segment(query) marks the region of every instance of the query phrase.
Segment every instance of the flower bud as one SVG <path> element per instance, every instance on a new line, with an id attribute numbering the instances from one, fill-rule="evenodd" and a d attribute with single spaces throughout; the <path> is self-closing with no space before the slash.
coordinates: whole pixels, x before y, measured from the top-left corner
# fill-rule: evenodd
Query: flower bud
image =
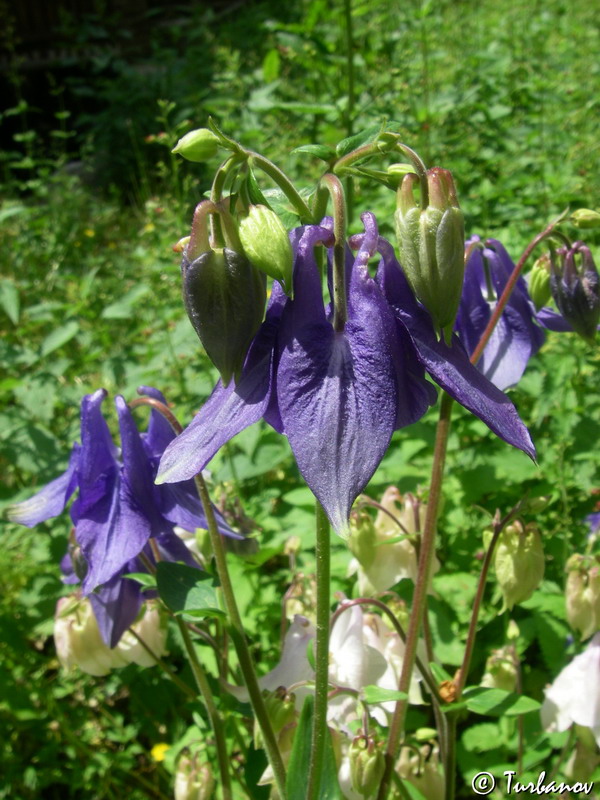
<path id="1" fill-rule="evenodd" d="M 54 625 L 54 638 L 58 658 L 63 668 L 68 670 L 77 667 L 88 674 L 96 676 L 102 676 L 108 674 L 112 668 L 124 666 L 127 662 L 117 650 L 112 650 L 103 642 L 89 599 L 73 596 L 60 598 L 57 604 Z"/>
<path id="2" fill-rule="evenodd" d="M 292 296 L 292 280 L 293 254 L 288 234 L 278 215 L 269 208 L 262 205 L 252 205 L 249 210 L 248 215 L 241 219 L 238 232 L 245 254 L 253 265 L 260 270 L 280 282 L 288 295 Z"/>
<path id="3" fill-rule="evenodd" d="M 358 736 L 352 742 L 349 749 L 350 774 L 353 789 L 364 797 L 369 797 L 378 789 L 385 769 L 385 760 L 381 748 L 372 737 Z"/>
<path id="4" fill-rule="evenodd" d="M 567 563 L 566 602 L 567 620 L 572 628 L 580 633 L 582 639 L 587 639 L 600 628 L 600 567 L 596 560 L 576 554 L 569 558 Z"/>
<path id="5" fill-rule="evenodd" d="M 153 601 L 147 601 L 141 614 L 131 628 L 149 648 L 157 658 L 162 658 L 166 652 L 167 625 L 166 620 L 157 603 Z M 126 663 L 134 663 L 143 667 L 151 667 L 156 665 L 156 660 L 130 630 L 126 630 L 115 649 Z"/>
<path id="6" fill-rule="evenodd" d="M 264 277 L 253 267 L 245 256 L 227 247 L 223 249 L 205 251 L 190 262 L 185 251 L 182 262 L 183 296 L 185 307 L 191 322 L 209 357 L 220 373 L 224 386 L 228 385 L 232 377 L 238 380 L 250 344 L 262 321 L 266 298 Z"/>
<path id="7" fill-rule="evenodd" d="M 407 781 L 419 791 L 422 797 L 432 800 L 443 800 L 445 793 L 445 781 L 440 769 L 439 751 L 437 746 L 423 745 L 417 752 L 414 748 L 403 747 L 396 768 L 397 772 L 403 780 Z"/>
<path id="8" fill-rule="evenodd" d="M 287 693 L 286 689 L 282 686 L 271 692 L 264 690 L 263 695 L 265 702 L 265 707 L 272 726 L 273 732 L 277 738 L 286 729 L 295 727 L 298 717 L 298 713 L 296 709 L 295 696 L 293 693 Z M 254 737 L 254 745 L 256 749 L 263 747 L 262 736 L 260 729 L 257 722 L 255 722 Z"/>
<path id="9" fill-rule="evenodd" d="M 194 759 L 184 755 L 179 759 L 175 775 L 174 796 L 175 800 L 210 800 L 214 797 L 215 782 L 210 765 L 198 762 Z"/>
<path id="10" fill-rule="evenodd" d="M 525 528 L 521 522 L 517 521 L 504 529 L 500 535 L 496 547 L 494 562 L 497 579 L 504 599 L 504 605 L 502 610 L 511 609 L 514 605 L 525 601 L 531 596 L 542 580 L 544 572 L 544 556 L 540 533 L 535 525 L 529 523 Z"/>
<path id="11" fill-rule="evenodd" d="M 508 646 L 493 651 L 486 661 L 485 670 L 480 685 L 489 688 L 497 688 L 509 692 L 514 692 L 517 684 L 517 668 L 515 662 L 515 652 L 513 646 Z"/>
<path id="12" fill-rule="evenodd" d="M 536 260 L 529 275 L 528 289 L 530 297 L 537 311 L 548 304 L 551 297 L 550 280 L 550 258 L 546 253 Z"/>
<path id="13" fill-rule="evenodd" d="M 377 540 L 374 522 L 370 514 L 364 510 L 361 510 L 351 513 L 350 522 L 350 536 L 348 540 L 348 544 L 349 548 L 363 569 L 368 569 L 372 564 L 375 558 Z"/>
<path id="14" fill-rule="evenodd" d="M 594 342 L 600 317 L 600 279 L 590 249 L 581 242 L 575 242 L 570 250 L 565 247 L 557 249 L 556 257 L 552 258 L 550 284 L 553 297 L 559 310 L 576 332 L 590 343 Z M 581 264 L 576 263 L 580 258 Z"/>
<path id="15" fill-rule="evenodd" d="M 211 131 L 205 128 L 201 128 L 189 132 L 181 138 L 171 152 L 179 155 L 192 162 L 203 162 L 213 157 L 217 154 L 220 142 L 218 137 Z"/>
<path id="16" fill-rule="evenodd" d="M 455 187 L 451 173 L 438 167 L 426 171 L 429 191 L 429 204 L 426 209 L 421 209 L 415 201 L 413 189 L 419 178 L 414 174 L 406 175 L 398 191 L 397 209 L 395 217 L 401 264 L 413 291 L 429 312 L 437 328 L 442 329 L 453 326 L 461 296 L 464 271 L 464 219 L 458 204 Z"/>
<path id="17" fill-rule="evenodd" d="M 583 229 L 600 227 L 600 212 L 588 209 L 581 208 L 573 212 L 570 216 L 571 221 L 579 228 Z"/>

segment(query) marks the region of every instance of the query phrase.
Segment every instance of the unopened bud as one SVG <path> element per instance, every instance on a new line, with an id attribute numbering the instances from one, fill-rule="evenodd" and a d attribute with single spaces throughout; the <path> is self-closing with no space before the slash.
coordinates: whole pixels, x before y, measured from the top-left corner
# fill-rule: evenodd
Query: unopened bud
<path id="1" fill-rule="evenodd" d="M 54 637 L 57 655 L 62 666 L 66 669 L 78 668 L 90 675 L 101 676 L 108 674 L 112 668 L 124 666 L 127 662 L 117 650 L 111 650 L 102 639 L 90 602 L 87 598 L 79 598 L 75 596 L 61 598 L 57 603 L 54 626 Z"/>
<path id="2" fill-rule="evenodd" d="M 567 563 L 566 602 L 567 620 L 572 628 L 580 633 L 582 639 L 587 639 L 600 628 L 600 566 L 596 559 L 575 554 L 569 558 Z"/>
<path id="3" fill-rule="evenodd" d="M 185 252 L 182 261 L 183 299 L 188 316 L 209 357 L 220 373 L 224 386 L 228 385 L 232 377 L 238 380 L 250 344 L 261 323 L 266 299 L 264 280 L 244 255 L 228 248 L 206 251 L 190 262 Z"/>
<path id="4" fill-rule="evenodd" d="M 360 564 L 363 569 L 368 569 L 375 559 L 377 538 L 374 523 L 372 518 L 368 512 L 364 510 L 352 511 L 350 519 L 350 536 L 348 540 L 348 544 L 349 548 Z"/>
<path id="5" fill-rule="evenodd" d="M 413 291 L 429 312 L 438 330 L 451 327 L 455 319 L 461 296 L 464 272 L 464 219 L 458 204 L 453 178 L 448 170 L 435 167 L 427 171 L 427 180 L 429 192 L 429 206 L 422 210 L 415 201 L 413 190 L 419 178 L 414 174 L 406 175 L 398 191 L 397 209 L 395 216 L 401 264 Z"/>
<path id="6" fill-rule="evenodd" d="M 596 228 L 600 227 L 600 212 L 588 209 L 581 208 L 573 212 L 570 216 L 571 221 L 580 229 Z"/>
<path id="7" fill-rule="evenodd" d="M 515 662 L 515 652 L 513 647 L 509 646 L 493 651 L 486 661 L 485 670 L 480 685 L 489 688 L 497 688 L 509 692 L 514 692 L 517 684 L 517 668 Z"/>
<path id="8" fill-rule="evenodd" d="M 581 242 L 575 242 L 570 250 L 564 247 L 558 249 L 556 255 L 552 260 L 550 283 L 553 298 L 560 312 L 578 334 L 591 343 L 595 341 L 597 327 L 600 320 L 600 280 L 592 254 L 588 247 Z"/>
<path id="9" fill-rule="evenodd" d="M 503 610 L 510 609 L 515 605 L 525 601 L 531 596 L 542 580 L 544 572 L 544 556 L 540 533 L 536 526 L 531 524 L 524 527 L 521 522 L 517 521 L 504 529 L 500 535 L 496 547 L 494 562 L 497 579 L 504 599 L 504 605 Z"/>
<path id="10" fill-rule="evenodd" d="M 292 295 L 292 279 L 293 255 L 288 233 L 278 215 L 266 206 L 260 205 L 250 206 L 248 215 L 241 219 L 238 232 L 245 254 L 253 265 L 260 270 L 280 282 L 288 295 Z"/>
<path id="11" fill-rule="evenodd" d="M 352 742 L 349 749 L 350 772 L 353 789 L 364 797 L 369 797 L 378 789 L 385 769 L 385 760 L 382 750 L 372 737 L 358 736 Z"/>
<path id="12" fill-rule="evenodd" d="M 550 279 L 550 257 L 546 254 L 537 259 L 529 275 L 528 289 L 530 297 L 535 306 L 537 311 L 548 304 L 551 298 Z"/>
<path id="13" fill-rule="evenodd" d="M 132 631 L 126 630 L 115 649 L 126 663 L 134 663 L 143 667 L 151 667 L 157 664 L 156 658 L 162 658 L 166 652 L 167 626 L 166 618 L 161 612 L 159 605 L 154 601 L 146 601 L 145 606 L 136 622 L 132 626 Z M 152 651 L 151 655 L 147 648 Z"/>
<path id="14" fill-rule="evenodd" d="M 210 765 L 206 763 L 201 763 L 187 756 L 183 756 L 179 759 L 175 775 L 174 796 L 176 800 L 211 800 L 214 796 L 215 782 Z"/>
<path id="15" fill-rule="evenodd" d="M 208 129 L 202 128 L 188 132 L 181 138 L 171 152 L 179 155 L 192 162 L 203 162 L 208 160 L 217 154 L 220 142 L 218 137 Z"/>
<path id="16" fill-rule="evenodd" d="M 282 731 L 283 731 L 297 722 L 298 716 L 295 705 L 295 695 L 286 691 L 285 687 L 280 687 L 273 692 L 263 691 L 263 695 L 265 702 L 265 707 L 272 726 L 273 732 L 277 738 Z M 255 722 L 254 739 L 255 748 L 263 747 L 262 736 L 257 722 Z"/>

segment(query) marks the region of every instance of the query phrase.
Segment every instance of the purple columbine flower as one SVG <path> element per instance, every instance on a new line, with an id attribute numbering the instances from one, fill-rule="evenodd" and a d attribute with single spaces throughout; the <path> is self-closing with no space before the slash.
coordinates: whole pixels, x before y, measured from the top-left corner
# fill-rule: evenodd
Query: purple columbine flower
<path id="1" fill-rule="evenodd" d="M 114 445 L 100 407 L 107 393 L 101 389 L 84 397 L 81 406 L 81 443 L 73 446 L 67 470 L 30 499 L 9 509 L 8 515 L 11 520 L 32 527 L 61 513 L 74 492 L 78 489 L 78 495 L 70 510 L 76 540 L 88 568 L 82 583 L 83 593 L 88 594 L 101 585 L 105 587 L 114 579 L 130 570 L 129 566 L 146 547 L 151 537 L 158 542 L 173 542 L 173 528 L 177 525 L 189 530 L 208 526 L 192 481 L 158 487 L 154 483 L 160 457 L 175 435 L 161 414 L 153 410 L 147 432 L 140 435 L 128 406 L 121 396 L 115 397 L 121 438 L 121 451 Z M 149 387 L 141 387 L 139 392 L 165 402 L 161 393 Z M 220 517 L 220 531 L 240 539 Z"/>
<path id="2" fill-rule="evenodd" d="M 512 403 L 475 368 L 455 336 L 451 346 L 438 341 L 429 313 L 416 301 L 389 243 L 379 237 L 375 216 L 364 214 L 365 233 L 350 240 L 359 251 L 347 270 L 348 319 L 342 331 L 333 330 L 331 306 L 324 307 L 319 273 L 313 251 L 318 243 L 333 245 L 330 222 L 298 228 L 290 233 L 294 256 L 294 300 L 287 299 L 276 283 L 267 308 L 267 315 L 250 348 L 239 382 L 224 389 L 220 381 L 205 405 L 184 432 L 168 446 L 159 466 L 158 480 L 162 482 L 187 479 L 205 466 L 225 441 L 263 416 L 276 430 L 287 435 L 301 473 L 340 535 L 347 535 L 350 508 L 375 471 L 387 449 L 393 431 L 417 421 L 435 400 L 435 389 L 425 380 L 425 370 L 452 396 L 487 423 L 500 437 L 534 457 L 532 442 Z M 383 255 L 376 279 L 370 278 L 367 266 L 370 257 L 378 251 Z"/>
<path id="3" fill-rule="evenodd" d="M 571 327 L 564 318 L 546 307 L 537 312 L 529 296 L 525 280 L 520 277 L 488 342 L 477 365 L 479 370 L 494 384 L 502 390 L 515 385 L 520 379 L 530 358 L 539 350 L 545 339 L 544 328 L 556 331 L 572 331 Z M 466 249 L 473 248 L 466 263 L 463 290 L 454 329 L 468 353 L 473 353 L 491 317 L 498 299 L 501 295 L 515 266 L 502 244 L 494 239 L 488 239 L 484 245 L 479 246 L 480 238 L 474 235 L 466 244 Z"/>

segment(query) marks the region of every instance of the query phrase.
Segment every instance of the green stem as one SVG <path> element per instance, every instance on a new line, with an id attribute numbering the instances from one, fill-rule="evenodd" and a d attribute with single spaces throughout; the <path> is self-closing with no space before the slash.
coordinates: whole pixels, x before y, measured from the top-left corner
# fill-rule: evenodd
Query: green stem
<path id="1" fill-rule="evenodd" d="M 231 626 L 231 635 L 252 706 L 256 715 L 281 800 L 286 800 L 285 769 L 256 675 L 237 604 L 226 561 L 225 551 L 204 479 L 200 473 L 194 478 L 206 518 L 219 580 Z"/>
<path id="2" fill-rule="evenodd" d="M 199 661 L 188 630 L 184 622 L 180 618 L 174 617 L 180 631 L 198 689 L 204 701 L 211 723 L 214 734 L 222 786 L 223 800 L 232 800 L 232 790 L 226 740 L 222 720 L 217 709 L 207 677 Z"/>
<path id="3" fill-rule="evenodd" d="M 322 506 L 317 501 L 316 508 L 316 583 L 317 593 L 316 626 L 315 681 L 315 701 L 307 788 L 305 796 L 306 800 L 318 800 L 325 752 L 326 738 L 328 734 L 327 719 L 327 712 L 329 677 L 329 628 L 330 606 L 330 525 Z"/>
<path id="4" fill-rule="evenodd" d="M 456 765 L 456 741 L 458 713 L 449 713 L 447 721 L 447 734 L 446 747 L 444 761 L 444 769 L 445 785 L 444 800 L 454 800 L 456 780 L 455 781 Z"/>
<path id="5" fill-rule="evenodd" d="M 251 151 L 247 151 L 246 155 L 251 161 L 252 165 L 256 166 L 264 172 L 279 186 L 296 210 L 300 218 L 300 221 L 305 224 L 314 222 L 313 216 L 310 209 L 287 176 L 273 162 L 261 155 Z"/>
<path id="6" fill-rule="evenodd" d="M 435 550 L 435 531 L 440 501 L 453 399 L 444 392 L 442 397 L 437 428 L 432 470 L 426 516 L 419 554 L 418 570 L 406 638 L 405 650 L 398 690 L 407 695 L 416 658 L 419 635 L 426 606 L 429 581 Z M 385 800 L 388 794 L 393 770 L 398 754 L 408 704 L 407 700 L 400 700 L 396 704 L 390 728 L 386 753 L 386 765 L 377 800 Z"/>
<path id="7" fill-rule="evenodd" d="M 195 699 L 196 697 L 194 690 L 178 677 L 171 669 L 146 643 L 131 626 L 128 630 L 140 644 L 155 661 L 158 667 L 188 696 Z"/>
<path id="8" fill-rule="evenodd" d="M 334 235 L 335 239 L 333 253 L 333 300 L 334 310 L 333 327 L 336 332 L 342 332 L 348 317 L 346 283 L 345 249 L 346 233 L 346 207 L 343 187 L 339 178 L 335 175 L 328 173 L 321 180 L 321 184 L 326 187 L 332 199 L 334 226 Z"/>

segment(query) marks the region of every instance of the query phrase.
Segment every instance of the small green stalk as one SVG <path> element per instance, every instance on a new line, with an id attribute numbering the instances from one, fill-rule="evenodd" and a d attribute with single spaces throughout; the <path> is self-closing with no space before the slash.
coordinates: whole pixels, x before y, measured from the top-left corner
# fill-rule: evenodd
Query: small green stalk
<path id="1" fill-rule="evenodd" d="M 427 594 L 435 549 L 435 532 L 440 501 L 453 399 L 444 392 L 442 398 L 437 429 L 427 511 L 419 554 L 418 571 L 407 632 L 402 668 L 398 689 L 408 695 L 410 682 L 416 659 L 418 641 L 423 618 L 426 610 Z M 400 700 L 396 704 L 390 728 L 386 753 L 386 769 L 379 789 L 378 800 L 385 800 L 389 792 L 392 776 L 402 737 L 408 701 Z M 447 748 L 452 747 L 448 741 Z"/>
<path id="2" fill-rule="evenodd" d="M 335 237 L 333 257 L 333 300 L 334 310 L 333 327 L 336 332 L 343 331 L 348 317 L 346 283 L 345 251 L 346 231 L 346 207 L 343 187 L 339 178 L 335 175 L 328 173 L 321 179 L 321 183 L 328 191 L 332 199 Z"/>
<path id="3" fill-rule="evenodd" d="M 305 201 L 297 191 L 292 183 L 282 170 L 267 158 L 259 154 L 252 151 L 246 151 L 246 155 L 251 165 L 258 167 L 274 181 L 284 193 L 297 212 L 302 223 L 307 224 L 314 222 L 313 216 L 310 209 Z"/>
<path id="4" fill-rule="evenodd" d="M 227 565 L 224 547 L 210 500 L 204 479 L 200 473 L 194 478 L 206 518 L 218 575 L 225 604 L 231 626 L 231 635 L 252 706 L 256 715 L 281 800 L 286 800 L 286 786 L 285 769 L 256 675 L 237 604 Z"/>
<path id="5" fill-rule="evenodd" d="M 327 720 L 329 657 L 330 578 L 330 525 L 322 506 L 317 501 L 316 506 L 316 585 L 317 591 L 316 614 L 315 690 L 315 701 L 309 767 L 308 782 L 305 796 L 306 800 L 318 800 L 324 760 L 326 740 L 328 733 Z"/>
<path id="6" fill-rule="evenodd" d="M 204 701 L 211 723 L 214 735 L 222 787 L 223 800 L 232 800 L 232 789 L 229 768 L 229 758 L 227 752 L 227 747 L 222 720 L 217 709 L 207 677 L 199 661 L 187 627 L 180 618 L 175 617 L 188 657 L 198 689 Z"/>

